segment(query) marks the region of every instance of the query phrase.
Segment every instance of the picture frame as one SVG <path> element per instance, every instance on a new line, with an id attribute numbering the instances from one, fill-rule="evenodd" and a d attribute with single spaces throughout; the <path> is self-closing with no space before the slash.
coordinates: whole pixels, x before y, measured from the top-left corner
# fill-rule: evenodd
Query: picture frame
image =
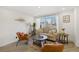
<path id="1" fill-rule="evenodd" d="M 66 15 L 64 16 L 63 17 L 63 22 L 65 23 L 69 23 L 70 21 L 70 15 Z"/>

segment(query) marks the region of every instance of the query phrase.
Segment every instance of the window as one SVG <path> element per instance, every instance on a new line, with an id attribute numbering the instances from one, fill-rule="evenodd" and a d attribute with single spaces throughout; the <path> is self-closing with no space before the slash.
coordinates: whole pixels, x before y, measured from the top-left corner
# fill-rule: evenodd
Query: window
<path id="1" fill-rule="evenodd" d="M 49 30 L 55 30 L 57 32 L 57 16 L 42 16 L 42 17 L 38 17 L 38 18 L 36 18 L 36 29 L 40 29 L 40 28 L 43 29 L 44 31 L 46 30 L 49 31 Z M 45 29 L 45 30 L 44 30 Z"/>

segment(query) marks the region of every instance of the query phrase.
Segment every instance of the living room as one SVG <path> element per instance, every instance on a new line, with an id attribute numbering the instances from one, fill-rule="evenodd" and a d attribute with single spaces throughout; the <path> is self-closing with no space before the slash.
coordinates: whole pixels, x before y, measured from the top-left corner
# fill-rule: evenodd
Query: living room
<path id="1" fill-rule="evenodd" d="M 69 36 L 65 37 L 67 38 L 65 39 L 69 41 L 65 43 L 64 41 L 62 42 L 59 41 L 59 39 L 57 43 L 56 41 L 54 42 L 50 41 L 52 40 L 46 40 L 48 41 L 44 44 L 52 44 L 52 46 L 57 45 L 55 44 L 60 44 L 54 48 L 56 48 L 55 51 L 58 47 L 59 51 L 62 47 L 62 51 L 67 52 L 74 52 L 79 51 L 79 42 L 78 37 L 79 39 L 78 32 L 78 28 L 79 30 L 78 24 L 79 20 L 78 22 L 79 16 L 78 18 L 79 11 L 79 7 L 73 6 L 74 7 L 68 6 L 63 7 L 65 6 L 6 6 L 6 7 L 4 6 L 2 7 L 0 7 L 0 34 L 1 32 L 0 37 L 0 51 L 3 52 L 1 51 L 5 52 L 4 51 L 8 52 L 6 51 L 11 52 L 29 52 L 27 51 L 32 52 L 41 52 L 41 49 L 45 47 L 40 47 L 36 44 L 34 44 L 34 47 L 29 47 L 27 43 L 26 42 L 26 45 L 24 41 L 17 44 L 19 45 L 17 47 L 16 45 L 17 43 L 16 43 L 19 39 L 16 34 L 17 32 L 21 32 L 29 34 L 29 25 L 33 25 L 33 23 L 35 23 L 36 29 L 39 34 L 39 32 L 42 33 L 44 36 L 45 34 L 48 38 L 49 35 L 47 35 L 49 31 L 51 33 L 52 31 L 58 34 L 64 29 L 64 32 Z M 57 39 L 58 39 L 58 36 L 54 37 L 56 38 L 51 37 L 50 39 L 52 39 L 52 38 L 56 40 Z M 62 45 L 62 46 L 60 49 L 59 47 Z M 52 51 L 54 49 L 53 47 Z"/>

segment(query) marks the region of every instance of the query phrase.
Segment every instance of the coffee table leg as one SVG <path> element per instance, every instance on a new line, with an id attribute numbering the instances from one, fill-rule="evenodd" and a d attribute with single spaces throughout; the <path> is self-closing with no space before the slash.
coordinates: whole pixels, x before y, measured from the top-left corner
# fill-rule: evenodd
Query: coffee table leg
<path id="1" fill-rule="evenodd" d="M 44 41 L 41 41 L 41 47 L 44 47 Z"/>

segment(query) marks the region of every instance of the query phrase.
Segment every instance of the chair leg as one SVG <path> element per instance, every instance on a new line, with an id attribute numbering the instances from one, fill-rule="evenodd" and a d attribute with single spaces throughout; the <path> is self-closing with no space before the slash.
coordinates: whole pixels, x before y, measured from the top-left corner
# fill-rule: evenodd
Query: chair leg
<path id="1" fill-rule="evenodd" d="M 67 45 L 68 43 L 68 35 L 67 37 Z"/>
<path id="2" fill-rule="evenodd" d="M 18 46 L 19 40 L 16 42 L 16 46 Z"/>

